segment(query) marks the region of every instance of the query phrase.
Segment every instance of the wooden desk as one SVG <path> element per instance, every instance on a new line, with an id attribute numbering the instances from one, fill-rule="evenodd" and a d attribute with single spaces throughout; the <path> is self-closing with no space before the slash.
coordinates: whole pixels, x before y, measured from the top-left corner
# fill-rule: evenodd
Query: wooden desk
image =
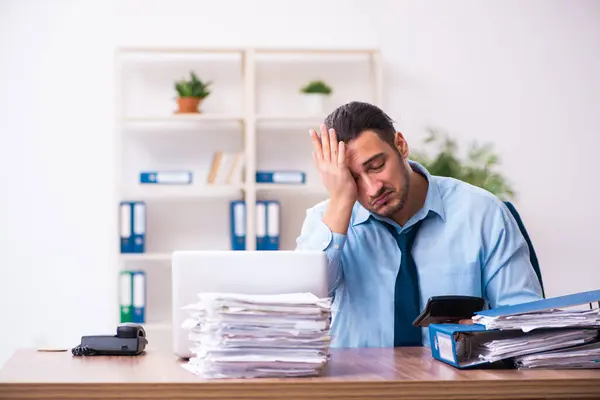
<path id="1" fill-rule="evenodd" d="M 203 380 L 183 369 L 180 361 L 166 351 L 149 349 L 145 355 L 134 357 L 73 357 L 69 352 L 55 353 L 22 350 L 15 353 L 0 372 L 0 399 L 74 398 L 83 399 L 112 398 L 127 399 L 283 399 L 288 400 L 315 399 L 474 399 L 600 398 L 600 370 L 563 371 L 553 370 L 473 370 L 469 371 L 459 370 L 432 359 L 428 349 L 420 348 L 399 349 L 378 349 L 332 350 L 332 358 L 323 377 L 315 378 L 232 380 Z"/>

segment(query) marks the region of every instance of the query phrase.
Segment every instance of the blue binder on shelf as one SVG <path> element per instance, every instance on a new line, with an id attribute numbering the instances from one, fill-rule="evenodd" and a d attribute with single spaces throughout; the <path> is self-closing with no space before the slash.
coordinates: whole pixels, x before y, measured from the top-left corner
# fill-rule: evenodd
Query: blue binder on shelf
<path id="1" fill-rule="evenodd" d="M 145 253 L 146 244 L 146 224 L 147 220 L 146 211 L 146 203 L 141 201 L 133 201 L 129 202 L 120 202 L 120 243 L 121 253 Z"/>
<path id="2" fill-rule="evenodd" d="M 144 171 L 140 173 L 140 183 L 145 184 L 192 184 L 192 172 L 188 171 Z"/>
<path id="3" fill-rule="evenodd" d="M 132 206 L 130 202 L 121 202 L 120 205 L 119 223 L 120 227 L 120 249 L 121 253 L 131 253 L 133 248 L 132 225 L 132 212 L 133 214 Z"/>
<path id="4" fill-rule="evenodd" d="M 268 202 L 263 200 L 258 200 L 256 203 L 256 250 L 268 250 L 267 233 L 267 208 Z"/>
<path id="5" fill-rule="evenodd" d="M 137 201 L 132 203 L 133 209 L 133 244 L 132 253 L 144 253 L 146 246 L 146 224 L 147 220 L 146 211 L 146 202 Z"/>
<path id="6" fill-rule="evenodd" d="M 240 251 L 246 249 L 246 206 L 243 200 L 230 201 L 230 226 L 231 246 L 232 250 Z"/>
<path id="7" fill-rule="evenodd" d="M 290 184 L 306 184 L 306 175 L 303 171 L 285 170 L 280 171 L 256 171 L 256 183 L 267 183 Z"/>
<path id="8" fill-rule="evenodd" d="M 600 295 L 600 290 L 594 290 L 580 293 L 567 295 L 514 305 L 495 308 L 476 312 L 473 320 L 478 323 L 470 324 L 430 324 L 428 328 L 431 348 L 433 358 L 458 368 L 469 368 L 490 363 L 486 360 L 473 357 L 472 351 L 484 342 L 503 339 L 517 339 L 527 336 L 533 339 L 539 332 L 557 332 L 578 329 L 596 331 L 596 340 L 600 340 Z M 543 312 L 548 318 L 552 318 L 553 310 L 569 311 L 571 307 L 575 312 L 591 310 L 592 322 L 583 326 L 563 326 L 565 323 L 559 322 L 554 328 L 551 323 L 535 322 L 540 328 L 531 331 L 513 328 L 507 329 L 487 329 L 486 325 L 499 319 L 509 321 L 516 315 L 524 315 L 527 319 L 527 313 Z M 565 321 L 564 313 L 556 319 Z M 527 320 L 518 323 L 527 327 Z M 507 326 L 515 325 L 512 321 Z"/>
<path id="9" fill-rule="evenodd" d="M 132 304 L 132 322 L 139 323 L 146 323 L 146 302 L 147 296 L 146 294 L 147 290 L 146 273 L 143 271 L 132 271 L 132 285 L 133 289 Z"/>
<path id="10" fill-rule="evenodd" d="M 267 227 L 266 234 L 267 234 L 266 241 L 266 246 L 268 250 L 279 250 L 280 246 L 280 203 L 277 201 L 267 201 L 266 208 L 267 209 L 266 216 L 266 223 Z"/>

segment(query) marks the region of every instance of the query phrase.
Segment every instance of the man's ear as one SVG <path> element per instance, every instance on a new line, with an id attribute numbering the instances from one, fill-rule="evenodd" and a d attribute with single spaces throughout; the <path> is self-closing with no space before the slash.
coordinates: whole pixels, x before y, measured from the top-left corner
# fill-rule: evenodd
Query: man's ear
<path id="1" fill-rule="evenodd" d="M 407 158 L 409 153 L 408 145 L 401 132 L 396 132 L 395 135 L 394 140 L 394 144 L 397 149 L 402 156 L 403 158 Z"/>

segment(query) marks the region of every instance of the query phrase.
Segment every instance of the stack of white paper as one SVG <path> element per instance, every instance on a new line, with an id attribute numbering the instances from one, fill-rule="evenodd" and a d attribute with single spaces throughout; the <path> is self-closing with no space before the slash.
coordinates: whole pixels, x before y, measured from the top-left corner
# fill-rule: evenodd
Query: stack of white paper
<path id="1" fill-rule="evenodd" d="M 511 330 L 515 329 L 527 332 L 541 328 L 560 328 L 591 327 L 600 327 L 600 309 L 588 309 L 577 310 L 559 310 L 553 309 L 515 314 L 510 315 L 494 316 L 476 315 L 472 318 L 473 322 L 484 325 L 488 329 L 492 329 Z"/>
<path id="2" fill-rule="evenodd" d="M 568 329 L 564 330 L 546 330 L 534 333 L 518 335 L 519 331 L 507 332 L 503 332 L 499 334 L 501 338 L 480 343 L 474 342 L 472 349 L 477 354 L 480 359 L 492 362 L 504 359 L 571 347 L 580 345 L 595 341 L 598 337 L 598 331 L 593 329 Z M 484 339 L 485 334 L 480 337 Z"/>
<path id="3" fill-rule="evenodd" d="M 190 329 L 189 337 L 193 344 L 191 350 L 194 355 L 183 367 L 196 375 L 208 378 L 241 378 L 264 377 L 307 376 L 319 375 L 329 358 L 330 334 L 330 299 L 321 299 L 309 293 L 301 293 L 277 295 L 248 295 L 221 293 L 207 293 L 199 295 L 199 302 L 185 307 L 191 317 L 183 324 Z"/>
<path id="4" fill-rule="evenodd" d="M 543 368 L 562 369 L 591 369 L 600 368 L 600 342 L 593 343 L 562 350 L 558 350 L 539 354 L 533 354 L 515 358 L 515 365 L 521 369 Z"/>

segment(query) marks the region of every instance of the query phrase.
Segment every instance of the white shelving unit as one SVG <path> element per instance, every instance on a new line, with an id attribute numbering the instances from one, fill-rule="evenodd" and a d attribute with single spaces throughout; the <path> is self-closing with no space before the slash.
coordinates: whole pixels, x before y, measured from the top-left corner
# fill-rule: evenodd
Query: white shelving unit
<path id="1" fill-rule="evenodd" d="M 170 263 L 172 250 L 181 249 L 229 249 L 229 201 L 236 199 L 246 200 L 246 249 L 252 252 L 256 247 L 255 201 L 266 198 L 281 200 L 281 249 L 292 249 L 308 207 L 328 197 L 313 168 L 308 128 L 317 128 L 326 115 L 311 115 L 306 110 L 299 88 L 314 79 L 322 79 L 333 87 L 328 110 L 348 101 L 361 100 L 382 105 L 382 65 L 379 49 L 271 48 L 119 48 L 115 54 L 116 82 L 117 181 L 120 200 L 146 201 L 148 216 L 146 254 L 118 254 L 120 269 L 143 269 L 148 271 L 147 314 L 148 327 L 161 330 L 170 327 Z M 203 80 L 213 80 L 212 93 L 200 106 L 201 114 L 174 114 L 176 107 L 174 81 L 188 77 L 192 70 Z M 245 152 L 245 179 L 241 185 L 210 185 L 206 183 L 213 153 L 218 150 Z M 141 170 L 176 170 L 193 171 L 193 185 L 144 185 L 138 184 Z M 255 183 L 255 174 L 258 169 L 302 169 L 307 175 L 306 185 Z M 118 203 L 114 215 L 118 217 Z"/>

